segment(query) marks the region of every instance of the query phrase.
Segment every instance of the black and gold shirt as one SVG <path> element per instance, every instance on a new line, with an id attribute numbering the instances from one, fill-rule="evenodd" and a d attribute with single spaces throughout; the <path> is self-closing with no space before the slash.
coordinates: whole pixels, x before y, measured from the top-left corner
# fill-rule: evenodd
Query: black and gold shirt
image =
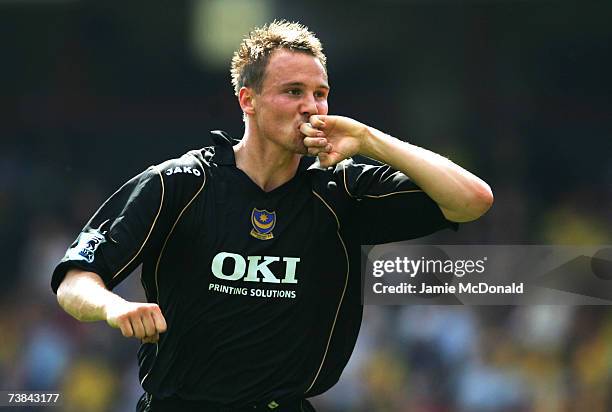
<path id="1" fill-rule="evenodd" d="M 311 397 L 327 390 L 336 383 L 354 348 L 362 317 L 360 261 L 360 245 L 384 243 L 420 237 L 454 224 L 446 220 L 437 205 L 406 176 L 386 166 L 355 164 L 350 158 L 329 169 L 319 168 L 312 158 L 304 157 L 294 178 L 272 191 L 264 193 L 247 175 L 236 167 L 231 139 L 216 131 L 215 146 L 189 152 L 183 156 L 151 167 L 122 186 L 95 213 L 53 273 L 52 287 L 55 292 L 69 268 L 75 267 L 98 273 L 111 290 L 142 263 L 142 282 L 148 301 L 158 303 L 169 325 L 157 344 L 143 344 L 139 352 L 140 379 L 146 391 L 160 398 L 173 396 L 185 399 L 199 399 L 235 407 L 282 397 Z"/>

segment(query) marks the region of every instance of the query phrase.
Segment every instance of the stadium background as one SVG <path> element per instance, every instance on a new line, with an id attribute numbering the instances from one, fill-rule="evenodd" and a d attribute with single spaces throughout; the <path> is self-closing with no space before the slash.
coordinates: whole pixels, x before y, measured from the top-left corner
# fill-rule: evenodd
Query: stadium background
<path id="1" fill-rule="evenodd" d="M 49 289 L 50 271 L 92 212 L 120 183 L 148 166 L 205 144 L 208 130 L 223 129 L 238 137 L 242 132 L 241 114 L 229 84 L 228 64 L 231 51 L 248 28 L 277 18 L 300 20 L 321 37 L 329 60 L 331 112 L 350 116 L 445 155 L 483 177 L 493 188 L 497 201 L 487 216 L 455 233 L 440 234 L 426 241 L 486 243 L 611 244 L 612 208 L 612 99 L 610 75 L 612 71 L 612 2 L 505 1 L 364 1 L 349 3 L 326 2 L 234 1 L 113 2 L 5 0 L 0 2 L 0 110 L 0 281 L 0 390 L 51 390 L 64 392 L 64 411 L 131 411 L 139 394 L 135 356 L 137 341 L 125 339 L 104 324 L 79 324 L 61 311 Z M 606 307 L 368 307 L 356 350 L 338 386 L 315 401 L 321 412 L 570 411 L 612 411 L 612 311 Z M 136 275 L 118 289 L 125 296 L 142 296 Z"/>

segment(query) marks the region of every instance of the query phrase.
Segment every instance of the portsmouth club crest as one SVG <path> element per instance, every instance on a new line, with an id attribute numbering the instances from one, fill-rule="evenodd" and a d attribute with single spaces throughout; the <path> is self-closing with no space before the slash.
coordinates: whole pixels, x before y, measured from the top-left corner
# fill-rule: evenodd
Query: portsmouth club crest
<path id="1" fill-rule="evenodd" d="M 251 215 L 251 221 L 253 228 L 250 233 L 250 235 L 258 239 L 263 240 L 268 240 L 273 238 L 274 236 L 272 232 L 275 226 L 276 222 L 276 213 L 265 210 L 261 210 L 254 208 Z"/>

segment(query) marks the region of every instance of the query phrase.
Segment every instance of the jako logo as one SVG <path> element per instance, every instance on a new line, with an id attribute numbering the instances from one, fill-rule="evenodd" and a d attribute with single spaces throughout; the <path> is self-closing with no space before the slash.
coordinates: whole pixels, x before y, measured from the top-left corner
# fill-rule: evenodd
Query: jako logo
<path id="1" fill-rule="evenodd" d="M 285 270 L 284 277 L 280 279 L 268 268 L 268 264 L 280 261 L 281 257 L 267 256 L 248 256 L 248 270 L 247 267 L 247 262 L 241 255 L 227 252 L 219 252 L 213 259 L 211 268 L 214 276 L 220 279 L 235 281 L 244 277 L 243 281 L 252 282 L 279 283 L 295 284 L 299 282 L 295 278 L 297 264 L 301 258 L 287 257 L 283 257 L 282 260 L 285 264 Z M 234 270 L 232 274 L 223 274 L 223 263 L 228 257 L 234 261 Z M 260 273 L 263 277 L 260 279 Z"/>
<path id="2" fill-rule="evenodd" d="M 189 166 L 185 166 L 181 167 L 178 166 L 173 168 L 169 168 L 165 170 L 165 174 L 169 176 L 169 175 L 181 173 L 192 174 L 196 176 L 200 176 L 201 172 L 197 169 Z"/>

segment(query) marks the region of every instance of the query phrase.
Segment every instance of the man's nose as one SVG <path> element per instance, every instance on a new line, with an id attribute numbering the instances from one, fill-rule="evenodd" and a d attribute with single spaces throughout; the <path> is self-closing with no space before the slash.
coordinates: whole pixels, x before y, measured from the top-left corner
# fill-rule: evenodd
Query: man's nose
<path id="1" fill-rule="evenodd" d="M 308 117 L 312 115 L 318 114 L 318 107 L 316 103 L 314 96 L 308 96 L 304 98 L 300 111 L 301 114 Z"/>

